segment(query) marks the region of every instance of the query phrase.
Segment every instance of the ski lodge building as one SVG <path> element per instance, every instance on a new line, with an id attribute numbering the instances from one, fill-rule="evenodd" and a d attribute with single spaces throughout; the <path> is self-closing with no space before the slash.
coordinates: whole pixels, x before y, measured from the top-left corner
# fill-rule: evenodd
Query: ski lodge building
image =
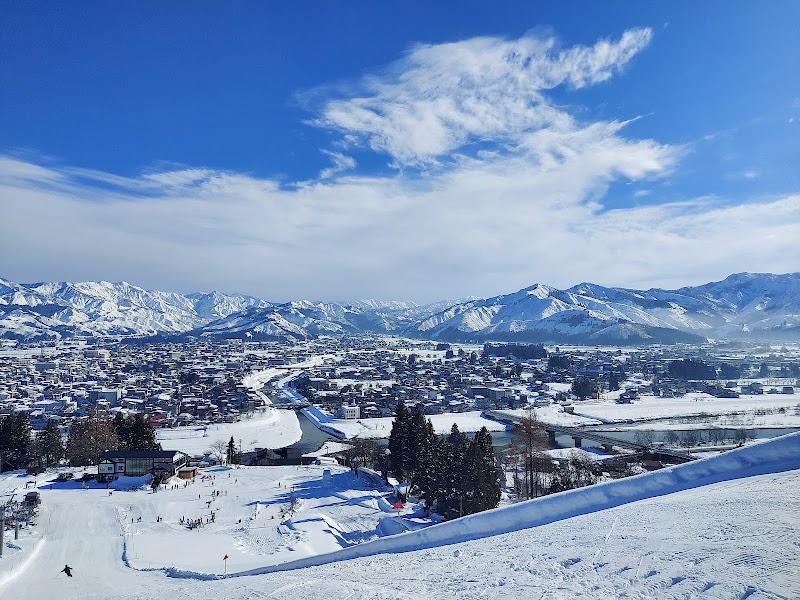
<path id="1" fill-rule="evenodd" d="M 188 463 L 189 456 L 181 451 L 106 451 L 101 454 L 98 466 L 98 481 L 103 482 L 109 482 L 121 475 L 135 477 L 151 474 L 161 479 L 175 475 L 177 471 Z"/>

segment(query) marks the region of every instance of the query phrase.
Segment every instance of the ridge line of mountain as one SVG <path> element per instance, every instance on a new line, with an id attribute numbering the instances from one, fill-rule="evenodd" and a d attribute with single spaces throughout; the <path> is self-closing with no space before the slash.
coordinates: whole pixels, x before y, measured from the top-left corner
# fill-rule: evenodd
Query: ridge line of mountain
<path id="1" fill-rule="evenodd" d="M 229 294 L 216 291 L 184 294 L 144 289 L 126 282 L 40 282 L 24 285 L 0 278 L 0 338 L 28 341 L 76 337 L 154 337 L 180 339 L 185 337 L 263 339 L 302 339 L 331 334 L 384 333 L 451 342 L 511 341 L 548 343 L 633 344 L 695 342 L 709 338 L 800 341 L 800 274 L 736 273 L 720 281 L 670 290 L 655 288 L 644 290 L 610 287 L 584 282 L 563 290 L 538 283 L 511 293 L 485 298 L 471 298 L 420 305 L 414 302 L 368 300 L 337 302 L 299 300 L 277 303 L 241 294 Z"/>

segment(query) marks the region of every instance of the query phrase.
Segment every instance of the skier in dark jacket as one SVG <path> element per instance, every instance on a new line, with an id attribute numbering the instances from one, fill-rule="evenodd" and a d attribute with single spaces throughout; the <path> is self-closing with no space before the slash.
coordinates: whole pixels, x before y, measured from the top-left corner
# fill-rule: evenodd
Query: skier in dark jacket
<path id="1" fill-rule="evenodd" d="M 67 565 L 65 565 L 61 572 L 65 572 L 68 577 L 72 577 L 72 568 Z"/>

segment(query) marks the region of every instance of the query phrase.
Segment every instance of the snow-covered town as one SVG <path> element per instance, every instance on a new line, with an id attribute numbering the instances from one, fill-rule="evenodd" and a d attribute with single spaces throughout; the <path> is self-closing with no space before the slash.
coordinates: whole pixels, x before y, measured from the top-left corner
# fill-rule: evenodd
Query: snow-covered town
<path id="1" fill-rule="evenodd" d="M 302 437 L 294 411 L 334 438 L 388 438 L 397 402 L 417 407 L 432 420 L 437 433 L 447 433 L 455 422 L 463 431 L 474 432 L 484 426 L 495 433 L 509 429 L 502 423 L 532 407 L 542 423 L 567 427 L 589 427 L 600 430 L 660 431 L 701 432 L 690 435 L 690 445 L 761 437 L 758 431 L 799 426 L 800 349 L 790 344 L 777 346 L 716 343 L 702 346 L 614 347 L 551 347 L 510 344 L 467 345 L 429 342 L 384 336 L 326 337 L 304 342 L 198 342 L 184 345 L 65 342 L 56 345 L 8 346 L 0 352 L 0 416 L 25 411 L 33 430 L 42 431 L 50 420 L 59 424 L 65 436 L 71 423 L 99 414 L 129 418 L 139 413 L 159 434 L 159 439 L 193 455 L 204 452 L 213 440 L 233 436 L 244 451 L 289 448 Z M 698 373 L 679 373 L 681 364 L 706 371 Z M 591 383 L 587 389 L 577 389 L 575 380 Z M 537 356 L 519 358 L 523 350 Z"/>

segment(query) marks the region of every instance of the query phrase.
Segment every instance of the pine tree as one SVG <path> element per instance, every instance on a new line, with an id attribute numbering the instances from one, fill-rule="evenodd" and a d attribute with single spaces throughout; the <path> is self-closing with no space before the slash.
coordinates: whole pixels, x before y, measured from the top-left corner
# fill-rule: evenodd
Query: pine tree
<path id="1" fill-rule="evenodd" d="M 496 464 L 491 435 L 484 426 L 475 436 L 469 447 L 467 463 L 472 475 L 468 482 L 469 484 L 468 495 L 470 499 L 468 506 L 467 514 L 495 508 L 499 502 L 501 488 L 497 477 Z"/>
<path id="2" fill-rule="evenodd" d="M 27 413 L 20 412 L 10 414 L 4 418 L 0 424 L 0 454 L 2 454 L 2 470 L 6 471 L 26 468 L 28 464 L 28 454 L 32 440 L 30 423 Z"/>
<path id="3" fill-rule="evenodd" d="M 598 387 L 596 381 L 588 377 L 583 376 L 579 376 L 574 379 L 571 388 L 572 393 L 582 400 L 596 395 L 598 391 Z"/>
<path id="4" fill-rule="evenodd" d="M 434 477 L 437 444 L 437 440 L 431 421 L 425 418 L 421 409 L 417 409 L 412 420 L 412 454 L 414 462 L 414 473 L 410 483 L 410 489 L 421 491 L 423 495 L 429 495 Z"/>
<path id="5" fill-rule="evenodd" d="M 466 462 L 469 441 L 465 434 L 461 433 L 458 426 L 454 423 L 449 434 L 439 446 L 439 458 L 435 475 L 434 491 L 437 511 L 445 517 L 450 518 L 462 515 L 467 483 L 469 477 Z"/>
<path id="6" fill-rule="evenodd" d="M 49 419 L 45 429 L 38 439 L 41 456 L 45 465 L 49 467 L 59 465 L 64 455 L 64 448 L 61 433 L 57 422 L 53 419 Z"/>
<path id="7" fill-rule="evenodd" d="M 408 464 L 409 434 L 411 414 L 402 400 L 396 405 L 395 416 L 389 438 L 390 462 L 391 468 L 396 479 L 401 482 L 405 481 L 406 473 L 406 467 Z"/>
<path id="8" fill-rule="evenodd" d="M 133 421 L 128 424 L 128 432 L 127 449 L 132 450 L 161 450 L 161 446 L 156 439 L 155 430 L 144 419 L 142 413 L 137 413 L 134 417 Z"/>
<path id="9" fill-rule="evenodd" d="M 412 411 L 408 426 L 408 445 L 403 462 L 403 468 L 406 480 L 409 484 L 409 492 L 417 491 L 421 478 L 426 478 L 432 459 L 431 453 L 435 436 L 430 421 L 426 419 L 421 407 L 417 405 Z"/>
<path id="10" fill-rule="evenodd" d="M 7 416 L 0 418 L 0 470 L 4 472 L 13 468 L 8 458 L 10 454 L 11 434 L 11 429 L 12 425 L 11 420 L 11 415 L 7 415 Z"/>
<path id="11" fill-rule="evenodd" d="M 619 374 L 613 370 L 609 375 L 609 391 L 616 391 L 620 389 L 620 381 Z"/>
<path id="12" fill-rule="evenodd" d="M 234 464 L 237 455 L 235 447 L 235 441 L 232 435 L 227 445 L 226 452 L 226 459 L 228 464 Z"/>
<path id="13" fill-rule="evenodd" d="M 121 412 L 117 412 L 112 421 L 113 428 L 118 439 L 118 450 L 129 450 L 133 449 L 131 446 L 131 423 Z"/>

